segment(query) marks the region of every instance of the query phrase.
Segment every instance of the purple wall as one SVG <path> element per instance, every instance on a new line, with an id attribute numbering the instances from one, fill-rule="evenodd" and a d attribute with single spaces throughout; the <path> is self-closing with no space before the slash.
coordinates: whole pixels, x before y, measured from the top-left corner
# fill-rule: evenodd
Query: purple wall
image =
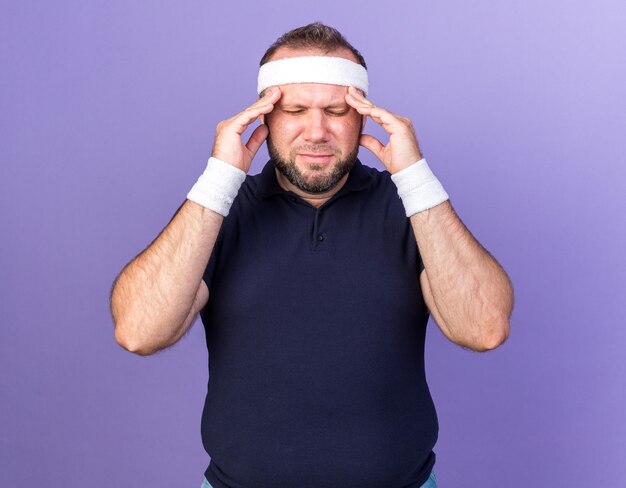
<path id="1" fill-rule="evenodd" d="M 289 1 L 262 2 L 44 1 L 3 2 L 0 8 L 0 273 L 1 321 L 0 336 L 0 486 L 198 487 L 209 459 L 200 444 L 200 417 L 208 377 L 206 348 L 200 321 L 173 349 L 144 359 L 117 347 L 108 308 L 109 289 L 120 268 L 150 243 L 169 220 L 206 164 L 216 124 L 254 102 L 258 59 L 277 35 L 317 19 L 339 28 L 365 55 L 370 69 L 371 99 L 377 104 L 412 118 L 424 153 L 468 228 L 507 270 L 515 286 L 516 300 L 508 342 L 487 354 L 469 352 L 448 341 L 431 320 L 427 337 L 427 375 L 440 420 L 437 472 L 441 487 L 543 487 L 626 486 L 626 361 L 624 225 L 626 100 L 625 29 L 626 4 L 622 1 L 572 2 L 568 0 L 346 2 L 319 0 L 302 5 Z M 371 153 L 361 149 L 362 161 L 380 168 Z M 264 149 L 250 171 L 257 174 L 266 158 Z M 382 137 L 370 121 L 369 131 Z"/>

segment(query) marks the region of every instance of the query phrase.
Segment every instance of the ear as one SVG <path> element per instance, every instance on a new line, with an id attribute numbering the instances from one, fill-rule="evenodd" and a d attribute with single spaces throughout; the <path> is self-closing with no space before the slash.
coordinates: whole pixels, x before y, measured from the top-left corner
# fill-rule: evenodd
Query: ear
<path id="1" fill-rule="evenodd" d="M 361 126 L 361 130 L 363 130 L 366 124 L 367 117 L 365 115 L 361 115 L 362 119 Z"/>
<path id="2" fill-rule="evenodd" d="M 265 124 L 265 114 L 262 114 L 258 117 L 260 117 L 260 122 L 261 124 Z"/>

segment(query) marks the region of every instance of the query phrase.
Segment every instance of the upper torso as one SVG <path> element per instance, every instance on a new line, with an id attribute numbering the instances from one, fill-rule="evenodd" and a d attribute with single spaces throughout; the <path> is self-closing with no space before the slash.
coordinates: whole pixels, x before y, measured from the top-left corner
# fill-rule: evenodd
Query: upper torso
<path id="1" fill-rule="evenodd" d="M 201 313 L 205 327 L 209 357 L 209 383 L 202 421 L 202 440 L 212 460 L 205 476 L 215 488 L 234 487 L 413 487 L 425 482 L 436 459 L 432 450 L 437 438 L 438 422 L 424 373 L 424 340 L 428 316 L 419 285 L 420 258 L 412 230 L 388 173 L 358 164 L 341 190 L 318 209 L 278 186 L 266 167 L 261 174 L 247 177 L 223 226 L 204 278 L 210 290 L 209 302 Z"/>

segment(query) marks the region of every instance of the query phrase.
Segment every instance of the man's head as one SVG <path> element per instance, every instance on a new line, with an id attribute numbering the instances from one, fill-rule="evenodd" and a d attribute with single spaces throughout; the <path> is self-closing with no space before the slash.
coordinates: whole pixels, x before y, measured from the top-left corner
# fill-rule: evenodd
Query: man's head
<path id="1" fill-rule="evenodd" d="M 281 95 L 272 112 L 264 117 L 264 123 L 270 128 L 267 143 L 268 151 L 275 166 L 290 183 L 302 191 L 312 194 L 324 193 L 335 187 L 354 166 L 358 152 L 359 140 L 364 124 L 364 118 L 345 102 L 348 86 L 323 83 L 290 83 L 279 85 Z M 304 56 L 328 56 L 347 59 L 366 68 L 364 57 L 336 30 L 318 22 L 292 30 L 280 37 L 267 51 L 260 62 L 261 66 L 273 61 Z"/>

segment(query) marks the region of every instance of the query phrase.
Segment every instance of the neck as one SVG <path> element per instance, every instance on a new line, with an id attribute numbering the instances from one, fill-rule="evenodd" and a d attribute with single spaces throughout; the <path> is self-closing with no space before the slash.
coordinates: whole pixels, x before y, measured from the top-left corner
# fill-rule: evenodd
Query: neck
<path id="1" fill-rule="evenodd" d="M 302 190 L 294 185 L 279 171 L 275 169 L 278 185 L 286 191 L 290 191 L 294 193 L 311 205 L 315 207 L 319 207 L 325 203 L 344 186 L 349 176 L 349 173 L 344 176 L 334 187 L 323 193 L 309 193 Z"/>

